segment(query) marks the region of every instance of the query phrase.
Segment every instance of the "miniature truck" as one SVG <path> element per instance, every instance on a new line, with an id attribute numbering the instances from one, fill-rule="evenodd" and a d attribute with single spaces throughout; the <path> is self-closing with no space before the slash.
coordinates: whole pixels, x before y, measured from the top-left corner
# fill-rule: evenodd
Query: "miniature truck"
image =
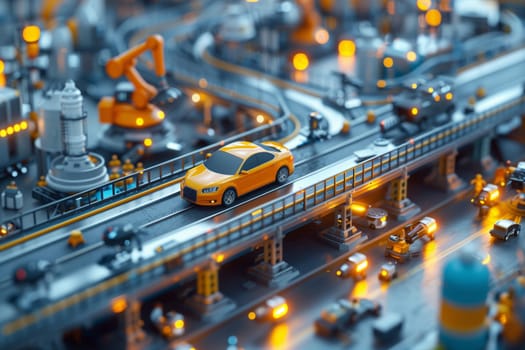
<path id="1" fill-rule="evenodd" d="M 386 257 L 391 257 L 400 262 L 404 262 L 413 255 L 416 255 L 420 252 L 411 252 L 410 247 L 414 242 L 424 237 L 426 237 L 429 241 L 435 239 L 435 232 L 437 229 L 437 224 L 435 219 L 430 217 L 423 217 L 414 225 L 407 225 L 400 234 L 390 235 L 388 239 L 385 254 Z"/>
<path id="2" fill-rule="evenodd" d="M 408 233 L 406 233 L 406 239 L 409 244 L 411 244 L 415 241 L 425 236 L 430 240 L 434 240 L 435 231 L 437 230 L 437 224 L 435 219 L 430 217 L 424 217 L 418 221 Z"/>
<path id="3" fill-rule="evenodd" d="M 475 205 L 480 207 L 485 206 L 491 207 L 496 204 L 500 194 L 499 189 L 496 185 L 492 184 L 487 184 L 477 196 L 471 199 L 471 203 Z"/>
<path id="4" fill-rule="evenodd" d="M 454 97 L 453 89 L 454 83 L 452 79 L 444 76 L 441 76 L 430 80 L 425 77 L 421 77 L 415 80 L 403 84 L 403 90 L 393 98 L 393 104 L 394 114 L 380 122 L 380 128 L 383 133 L 400 126 L 402 127 L 406 123 L 416 125 L 421 129 L 428 129 L 431 125 L 440 124 L 450 121 L 455 107 L 453 99 Z"/>
<path id="5" fill-rule="evenodd" d="M 507 241 L 510 236 L 518 237 L 520 233 L 521 229 L 520 224 L 512 220 L 506 219 L 500 219 L 494 223 L 493 229 L 490 230 L 490 235 L 498 239 Z"/>
<path id="6" fill-rule="evenodd" d="M 336 274 L 339 277 L 344 278 L 351 277 L 357 280 L 361 280 L 366 278 L 366 274 L 368 266 L 368 262 L 367 258 L 364 254 L 360 253 L 355 253 L 349 257 L 345 263 L 344 263 L 337 269 Z"/>

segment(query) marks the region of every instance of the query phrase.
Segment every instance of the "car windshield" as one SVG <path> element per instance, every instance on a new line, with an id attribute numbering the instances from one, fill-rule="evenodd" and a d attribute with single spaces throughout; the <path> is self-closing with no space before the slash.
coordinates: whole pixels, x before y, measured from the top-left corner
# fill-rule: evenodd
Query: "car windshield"
<path id="1" fill-rule="evenodd" d="M 229 153 L 220 150 L 212 154 L 212 156 L 205 161 L 204 164 L 206 168 L 214 172 L 227 175 L 234 175 L 237 171 L 241 164 L 243 160 L 240 158 Z"/>

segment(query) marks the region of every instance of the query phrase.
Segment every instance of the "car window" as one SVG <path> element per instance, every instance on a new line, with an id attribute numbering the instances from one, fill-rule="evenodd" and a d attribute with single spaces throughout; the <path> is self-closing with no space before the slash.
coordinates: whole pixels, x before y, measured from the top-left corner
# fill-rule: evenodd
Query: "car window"
<path id="1" fill-rule="evenodd" d="M 258 154 L 253 154 L 255 155 L 250 156 L 245 162 L 242 168 L 242 170 L 243 170 L 247 171 L 256 167 L 261 164 L 263 164 L 258 161 Z"/>
<path id="2" fill-rule="evenodd" d="M 208 169 L 214 172 L 227 175 L 232 175 L 236 173 L 238 169 L 242 162 L 242 158 L 240 158 L 229 153 L 219 150 L 212 154 L 213 155 L 204 162 L 204 166 Z"/>
<path id="3" fill-rule="evenodd" d="M 249 157 L 244 164 L 242 168 L 242 170 L 246 170 L 247 171 L 254 168 L 259 166 L 271 160 L 275 157 L 273 154 L 266 152 L 260 152 Z"/>
<path id="4" fill-rule="evenodd" d="M 281 150 L 276 147 L 270 145 L 259 143 L 254 143 L 267 151 L 276 152 L 281 152 Z"/>
<path id="5" fill-rule="evenodd" d="M 273 159 L 274 159 L 275 156 L 273 154 L 265 152 L 262 152 L 257 154 L 257 157 L 259 164 L 262 164 L 267 162 Z"/>

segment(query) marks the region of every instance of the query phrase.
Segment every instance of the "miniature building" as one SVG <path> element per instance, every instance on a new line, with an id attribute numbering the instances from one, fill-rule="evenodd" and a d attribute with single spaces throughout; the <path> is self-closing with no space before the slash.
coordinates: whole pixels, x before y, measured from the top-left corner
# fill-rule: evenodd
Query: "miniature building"
<path id="1" fill-rule="evenodd" d="M 73 81 L 68 81 L 63 91 L 60 99 L 62 115 L 62 124 L 64 148 L 64 155 L 59 156 L 52 161 L 49 172 L 46 178 L 49 187 L 56 191 L 70 193 L 79 192 L 101 185 L 108 180 L 108 176 L 107 171 L 104 165 L 104 159 L 99 155 L 92 153 L 88 154 L 86 150 L 86 137 L 84 126 L 86 116 L 82 109 L 82 96 L 80 92 L 76 87 Z"/>
<path id="2" fill-rule="evenodd" d="M 20 173 L 15 169 L 22 166 L 22 162 L 27 161 L 31 156 L 32 146 L 31 148 L 30 125 L 27 119 L 22 116 L 22 108 L 20 96 L 18 91 L 8 87 L 4 87 L 0 89 L 0 172 L 7 171 L 10 166 L 14 166 L 13 170 L 9 169 L 9 175 L 15 177 Z"/>

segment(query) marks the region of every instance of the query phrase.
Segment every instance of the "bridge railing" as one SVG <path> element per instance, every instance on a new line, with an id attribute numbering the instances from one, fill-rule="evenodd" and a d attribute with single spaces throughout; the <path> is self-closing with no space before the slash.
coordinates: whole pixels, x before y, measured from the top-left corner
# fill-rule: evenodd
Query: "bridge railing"
<path id="1" fill-rule="evenodd" d="M 441 151 L 446 151 L 447 147 L 458 147 L 491 132 L 498 124 L 515 116 L 524 111 L 525 98 L 522 96 L 510 99 L 498 106 L 468 117 L 463 121 L 444 126 L 399 146 L 395 149 L 352 167 L 336 173 L 301 190 L 269 202 L 246 213 L 219 224 L 206 232 L 202 232 L 194 238 L 174 246 L 140 262 L 135 268 L 91 286 L 84 286 L 83 289 L 61 301 L 47 306 L 37 312 L 25 315 L 3 326 L 2 331 L 6 340 L 14 339 L 18 332 L 26 334 L 42 319 L 53 322 L 51 315 L 62 312 L 62 316 L 68 314 L 73 306 L 77 312 L 93 306 L 91 299 L 119 295 L 134 288 L 138 289 L 145 284 L 150 286 L 160 279 L 165 279 L 164 272 L 179 268 L 187 262 L 208 258 L 210 255 L 247 239 L 260 237 L 262 232 L 270 232 L 273 228 L 296 215 L 303 214 L 317 206 L 325 204 L 339 196 L 345 196 L 347 192 L 365 185 L 372 180 L 403 167 L 419 166 L 417 162 Z M 175 235 L 177 230 L 166 234 Z"/>
<path id="2" fill-rule="evenodd" d="M 288 127 L 288 113 L 284 113 L 282 106 L 276 106 L 276 113 L 278 118 L 269 123 L 225 139 L 216 143 L 174 158 L 139 172 L 108 182 L 103 185 L 78 193 L 0 221 L 0 226 L 8 231 L 7 236 L 1 239 L 4 241 L 13 237 L 20 237 L 23 232 L 36 227 L 47 224 L 52 221 L 68 215 L 84 212 L 90 207 L 121 198 L 125 196 L 129 196 L 151 187 L 177 178 L 183 175 L 185 171 L 203 162 L 207 154 L 215 151 L 224 145 L 239 140 L 246 140 L 250 141 L 263 140 L 278 134 Z"/>
<path id="3" fill-rule="evenodd" d="M 465 120 L 439 128 L 399 146 L 393 150 L 373 158 L 322 180 L 295 193 L 286 195 L 265 204 L 246 213 L 219 224 L 194 238 L 172 248 L 163 254 L 186 261 L 202 257 L 218 250 L 229 246 L 237 241 L 273 227 L 296 215 L 307 212 L 322 204 L 326 204 L 333 199 L 368 183 L 372 180 L 377 179 L 389 172 L 397 170 L 423 160 L 425 156 L 451 146 L 458 147 L 494 130 L 500 123 L 522 113 L 524 109 L 525 97 L 521 96 L 481 113 L 469 116 Z M 176 235 L 176 230 L 171 233 Z"/>

